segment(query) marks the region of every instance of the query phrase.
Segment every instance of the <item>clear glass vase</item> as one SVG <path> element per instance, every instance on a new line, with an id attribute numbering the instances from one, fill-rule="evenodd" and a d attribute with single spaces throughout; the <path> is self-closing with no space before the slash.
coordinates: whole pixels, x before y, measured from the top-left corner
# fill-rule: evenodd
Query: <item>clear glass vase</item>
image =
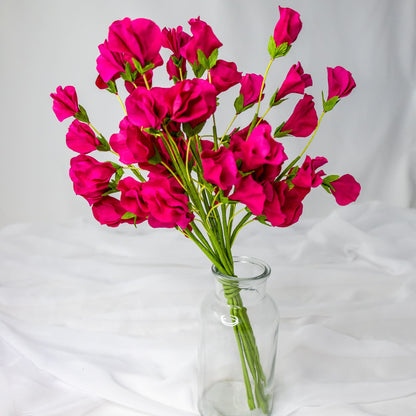
<path id="1" fill-rule="evenodd" d="M 199 366 L 198 407 L 202 416 L 239 416 L 270 415 L 272 410 L 279 317 L 276 304 L 266 292 L 266 283 L 271 271 L 269 266 L 261 260 L 248 257 L 234 257 L 235 277 L 221 274 L 214 265 L 212 269 L 215 280 L 215 290 L 206 297 L 201 306 L 201 334 L 198 354 Z"/>

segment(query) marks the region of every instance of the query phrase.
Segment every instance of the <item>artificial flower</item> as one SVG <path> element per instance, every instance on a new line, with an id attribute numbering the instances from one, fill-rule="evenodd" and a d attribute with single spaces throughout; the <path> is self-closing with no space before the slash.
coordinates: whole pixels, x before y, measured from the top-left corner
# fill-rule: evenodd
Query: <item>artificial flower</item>
<path id="1" fill-rule="evenodd" d="M 283 126 L 281 130 L 283 132 L 287 132 L 291 135 L 297 137 L 306 137 L 310 135 L 316 128 L 318 123 L 318 119 L 315 108 L 312 95 L 305 94 L 303 98 L 299 100 L 292 113 L 292 114 Z"/>
<path id="2" fill-rule="evenodd" d="M 361 189 L 360 185 L 351 174 L 346 174 L 331 182 L 331 191 L 334 196 L 336 201 L 339 205 L 344 206 L 356 201 L 360 193 Z"/>
<path id="3" fill-rule="evenodd" d="M 86 154 L 96 150 L 100 143 L 94 132 L 88 124 L 80 122 L 79 120 L 75 119 L 71 124 L 66 135 L 66 143 L 68 147 L 72 150 L 81 154 Z"/>
<path id="4" fill-rule="evenodd" d="M 209 72 L 209 79 L 212 84 L 216 89 L 218 93 L 224 92 L 241 81 L 242 73 L 237 70 L 237 65 L 233 62 L 229 62 L 222 60 L 217 60 L 216 64 Z"/>
<path id="5" fill-rule="evenodd" d="M 290 8 L 283 8 L 279 6 L 280 17 L 275 27 L 273 37 L 276 44 L 278 46 L 284 43 L 291 45 L 297 38 L 302 26 L 299 13 Z"/>
<path id="6" fill-rule="evenodd" d="M 252 73 L 250 73 L 243 76 L 240 82 L 241 86 L 240 90 L 240 94 L 244 96 L 243 107 L 248 106 L 257 102 L 259 99 L 261 88 L 263 81 L 263 77 L 264 76 Z M 263 93 L 261 99 L 263 99 L 264 95 Z"/>
<path id="7" fill-rule="evenodd" d="M 300 62 L 292 66 L 289 71 L 286 77 L 278 91 L 274 99 L 274 102 L 277 102 L 292 93 L 303 94 L 306 88 L 312 85 L 312 79 L 310 75 L 305 73 L 304 72 Z"/>
<path id="8" fill-rule="evenodd" d="M 53 99 L 53 110 L 57 118 L 60 122 L 69 117 L 73 116 L 79 112 L 79 108 L 77 94 L 75 88 L 72 86 L 67 86 L 63 88 L 59 86 L 56 91 L 57 92 L 50 95 Z"/>
<path id="9" fill-rule="evenodd" d="M 133 218 L 127 219 L 121 218 L 126 214 L 126 210 L 122 207 L 119 200 L 113 197 L 109 196 L 105 196 L 97 202 L 92 205 L 92 210 L 94 218 L 102 225 L 106 225 L 110 227 L 116 227 L 123 223 L 128 223 L 132 224 L 136 222 Z"/>

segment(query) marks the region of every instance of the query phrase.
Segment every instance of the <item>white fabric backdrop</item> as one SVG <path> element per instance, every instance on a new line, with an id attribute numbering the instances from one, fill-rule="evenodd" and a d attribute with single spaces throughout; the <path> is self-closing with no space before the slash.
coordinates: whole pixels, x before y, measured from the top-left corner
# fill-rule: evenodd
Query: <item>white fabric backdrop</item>
<path id="1" fill-rule="evenodd" d="M 11 225 L 0 231 L 0 412 L 4 416 L 174 416 L 196 415 L 196 351 L 199 327 L 198 312 L 201 299 L 213 285 L 208 273 L 209 265 L 194 246 L 177 232 L 170 230 L 155 231 L 145 227 L 112 229 L 98 226 L 90 220 L 77 220 L 56 225 Z M 261 257 L 271 264 L 273 272 L 269 282 L 269 291 L 279 305 L 281 317 L 279 341 L 277 399 L 273 416 L 393 416 L 415 416 L 416 405 L 416 213 L 410 210 L 394 208 L 377 202 L 342 209 L 319 221 L 307 220 L 291 228 L 279 230 L 253 226 L 244 231 L 235 253 Z"/>
<path id="2" fill-rule="evenodd" d="M 76 85 L 81 102 L 87 109 L 95 125 L 108 137 L 117 130 L 122 113 L 118 103 L 112 96 L 95 88 L 97 47 L 106 38 L 110 22 L 127 16 L 152 18 L 162 27 L 182 24 L 188 31 L 188 20 L 199 15 L 210 24 L 224 45 L 220 51 L 220 58 L 237 61 L 240 71 L 263 73 L 268 62 L 267 43 L 278 17 L 278 2 L 274 0 L 213 0 L 209 1 L 179 0 L 172 2 L 168 0 L 122 0 L 117 2 L 106 0 L 36 0 L 1 0 L 0 5 L 0 50 L 3 58 L 0 64 L 1 86 L 0 137 L 3 150 L 0 154 L 3 202 L 0 206 L 0 225 L 21 221 L 50 221 L 75 218 L 89 212 L 88 204 L 74 196 L 68 175 L 69 159 L 74 154 L 65 148 L 65 136 L 69 123 L 59 123 L 52 112 L 49 94 L 59 85 Z M 316 98 L 318 110 L 321 89 L 326 91 L 326 67 L 341 65 L 351 70 L 357 82 L 357 89 L 328 115 L 310 152 L 312 156 L 325 155 L 329 158 L 328 172 L 354 174 L 364 186 L 360 201 L 379 200 L 400 206 L 416 206 L 415 186 L 416 126 L 416 2 L 412 0 L 350 0 L 345 2 L 329 0 L 282 0 L 279 4 L 299 10 L 303 23 L 303 29 L 290 54 L 274 66 L 268 84 L 270 93 L 279 85 L 290 66 L 300 60 L 306 72 L 311 74 L 315 83 L 311 91 Z M 329 198 L 313 198 L 309 200 L 306 216 L 326 215 L 336 207 Z M 293 98 L 281 112 L 275 110 L 269 120 L 278 126 L 296 102 Z M 224 128 L 234 109 L 225 104 L 219 111 L 218 120 Z M 284 144 L 294 151 L 305 144 L 304 139 L 285 139 Z"/>

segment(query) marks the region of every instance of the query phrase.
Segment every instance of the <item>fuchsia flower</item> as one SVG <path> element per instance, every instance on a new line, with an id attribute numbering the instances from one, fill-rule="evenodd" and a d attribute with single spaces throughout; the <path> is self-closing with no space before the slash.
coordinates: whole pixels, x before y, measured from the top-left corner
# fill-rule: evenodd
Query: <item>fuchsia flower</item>
<path id="1" fill-rule="evenodd" d="M 223 92 L 227 90 L 240 82 L 242 77 L 242 73 L 237 71 L 237 65 L 233 62 L 229 62 L 222 60 L 217 60 L 216 64 L 210 71 L 211 82 L 219 93 Z"/>
<path id="2" fill-rule="evenodd" d="M 82 154 L 86 154 L 92 151 L 96 150 L 97 146 L 99 146 L 100 142 L 93 131 L 88 124 L 80 122 L 80 121 L 76 119 L 70 124 L 68 132 L 66 136 L 66 143 L 69 148 L 74 151 Z"/>
<path id="3" fill-rule="evenodd" d="M 127 211 L 136 215 L 137 219 L 135 221 L 140 223 L 146 219 L 149 213 L 149 209 L 146 203 L 143 198 L 143 188 L 144 184 L 136 180 L 131 177 L 127 177 L 120 180 L 118 184 L 117 189 L 121 191 L 121 195 L 120 202 L 121 206 Z"/>
<path id="4" fill-rule="evenodd" d="M 265 188 L 266 194 L 266 200 L 264 204 L 264 208 L 263 213 L 272 226 L 287 227 L 298 221 L 298 220 L 301 215 L 303 210 L 302 199 L 296 189 L 290 189 L 286 182 L 275 182 L 267 184 Z"/>
<path id="5" fill-rule="evenodd" d="M 120 123 L 120 132 L 112 135 L 110 138 L 110 145 L 119 156 L 122 163 L 128 164 L 148 162 L 155 154 L 154 138 L 145 132 L 139 127 L 130 123 L 128 117 L 125 117 Z"/>
<path id="6" fill-rule="evenodd" d="M 175 30 L 175 28 L 169 29 L 165 27 L 162 31 L 162 46 L 169 49 L 173 52 L 172 56 L 169 58 L 166 67 L 171 80 L 174 76 L 175 77 L 180 80 L 180 74 L 178 66 L 174 62 L 173 58 L 176 58 L 176 60 L 180 60 L 182 57 L 180 50 L 188 43 L 191 38 L 191 36 L 183 31 L 182 27 L 178 26 Z M 183 58 L 180 67 L 182 72 L 182 76 L 185 77 L 186 71 L 186 62 Z"/>
<path id="7" fill-rule="evenodd" d="M 294 93 L 300 94 L 304 94 L 305 89 L 310 86 L 312 86 L 312 79 L 309 74 L 305 74 L 301 65 L 299 62 L 291 67 L 274 100 L 276 102 L 280 100 L 289 94 Z"/>
<path id="8" fill-rule="evenodd" d="M 113 53 L 118 53 L 122 54 L 123 63 L 129 62 L 134 70 L 135 66 L 133 60 L 136 59 L 143 67 L 152 62 L 155 67 L 162 65 L 163 61 L 159 53 L 162 45 L 162 36 L 160 28 L 151 20 L 142 18 L 132 20 L 128 18 L 113 22 L 109 29 L 107 48 Z M 108 80 L 103 77 L 104 81 Z"/>
<path id="9" fill-rule="evenodd" d="M 303 98 L 296 105 L 292 114 L 281 129 L 282 132 L 287 132 L 291 135 L 297 137 L 306 137 L 310 135 L 315 129 L 318 122 L 318 118 L 315 109 L 312 95 L 305 94 Z"/>
<path id="10" fill-rule="evenodd" d="M 102 81 L 106 83 L 111 80 L 119 78 L 120 74 L 125 71 L 125 61 L 122 54 L 118 52 L 115 52 L 109 49 L 108 42 L 106 39 L 104 43 L 99 45 L 98 47 L 100 54 L 96 59 L 97 64 L 96 68 Z"/>
<path id="11" fill-rule="evenodd" d="M 254 215 L 260 215 L 262 214 L 265 201 L 266 197 L 264 191 L 263 186 L 253 179 L 251 175 L 242 177 L 235 187 L 234 192 L 229 197 L 230 200 L 238 201 L 246 205 Z"/>
<path id="12" fill-rule="evenodd" d="M 223 45 L 218 39 L 213 32 L 212 28 L 198 17 L 197 19 L 191 19 L 189 22 L 193 36 L 190 39 L 181 49 L 180 54 L 185 57 L 187 61 L 193 64 L 197 61 L 197 50 L 201 50 L 208 59 L 214 51 L 214 50 L 219 48 Z"/>
<path id="13" fill-rule="evenodd" d="M 146 128 L 151 127 L 157 129 L 161 128 L 162 122 L 167 115 L 169 110 L 165 97 L 166 88 L 155 87 L 149 90 L 142 87 L 138 87 L 126 98 L 126 108 L 129 119 L 131 123 L 137 126 Z"/>
<path id="14" fill-rule="evenodd" d="M 205 80 L 199 79 L 192 79 L 179 82 L 167 91 L 167 97 L 169 108 L 169 114 L 172 120 L 181 123 L 190 123 L 192 128 L 205 121 L 215 112 L 217 106 L 216 101 L 217 92 L 214 86 Z"/>
<path id="15" fill-rule="evenodd" d="M 278 46 L 286 42 L 290 45 L 296 40 L 300 31 L 302 27 L 302 22 L 301 22 L 299 13 L 295 11 L 290 8 L 283 8 L 279 6 L 280 16 L 279 20 L 275 27 L 273 36 L 277 46 Z"/>
<path id="16" fill-rule="evenodd" d="M 102 163 L 91 157 L 86 155 L 79 155 L 71 159 L 71 167 L 69 173 L 71 179 L 73 183 L 75 194 L 83 196 L 88 201 L 90 205 L 100 200 L 103 194 L 109 189 L 108 185 L 111 177 L 117 170 L 108 162 Z"/>
<path id="17" fill-rule="evenodd" d="M 229 149 L 225 147 L 221 147 L 217 150 L 204 150 L 201 154 L 201 159 L 204 179 L 213 184 L 218 186 L 224 191 L 228 190 L 237 183 L 238 177 L 238 171 L 233 152 Z"/>
<path id="18" fill-rule="evenodd" d="M 159 175 L 152 175 L 147 182 L 144 183 L 142 189 L 142 196 L 147 205 L 149 211 L 148 220 L 150 226 L 156 228 L 164 227 L 171 228 L 178 226 L 184 229 L 188 227 L 190 222 L 194 219 L 194 214 L 189 211 L 188 204 L 188 198 L 179 184 L 174 178 L 169 178 Z"/>
<path id="19" fill-rule="evenodd" d="M 340 177 L 336 180 L 331 182 L 332 187 L 331 191 L 335 198 L 337 203 L 342 206 L 348 205 L 356 200 L 360 194 L 361 188 L 360 184 L 356 181 L 352 175 L 347 174 Z"/>
<path id="20" fill-rule="evenodd" d="M 246 140 L 241 141 L 238 145 L 238 149 L 235 153 L 235 158 L 241 160 L 241 170 L 244 172 L 254 171 L 267 165 L 270 165 L 280 167 L 287 158 L 282 144 L 274 140 L 271 134 L 271 126 L 267 123 L 262 123 L 255 127 Z M 233 145 L 236 142 L 232 140 Z"/>
<path id="21" fill-rule="evenodd" d="M 121 219 L 126 212 L 126 211 L 121 205 L 119 200 L 110 196 L 105 196 L 97 202 L 92 205 L 92 211 L 95 218 L 100 224 L 105 225 L 112 227 L 116 227 L 123 223 L 134 223 L 134 219 Z"/>
<path id="22" fill-rule="evenodd" d="M 340 98 L 349 95 L 356 85 L 351 73 L 342 67 L 338 66 L 334 68 L 327 68 L 328 80 L 328 94 L 327 101 L 332 98 L 336 96 Z"/>
<path id="23" fill-rule="evenodd" d="M 325 175 L 324 170 L 317 171 L 319 168 L 328 162 L 326 158 L 322 157 L 317 157 L 311 160 L 310 156 L 306 156 L 304 162 L 297 172 L 295 177 L 291 181 L 295 187 L 302 200 L 310 192 L 311 188 L 321 185 L 323 181 L 322 176 Z"/>
<path id="24" fill-rule="evenodd" d="M 244 98 L 243 107 L 256 103 L 259 99 L 261 87 L 263 80 L 263 76 L 251 73 L 243 76 L 240 83 L 241 85 L 240 94 L 242 94 Z M 264 93 L 261 98 L 263 100 Z"/>
<path id="25" fill-rule="evenodd" d="M 60 85 L 55 92 L 49 95 L 53 98 L 53 110 L 57 118 L 61 122 L 65 119 L 74 115 L 79 112 L 78 100 L 75 88 L 72 86 L 67 86 L 63 88 Z"/>

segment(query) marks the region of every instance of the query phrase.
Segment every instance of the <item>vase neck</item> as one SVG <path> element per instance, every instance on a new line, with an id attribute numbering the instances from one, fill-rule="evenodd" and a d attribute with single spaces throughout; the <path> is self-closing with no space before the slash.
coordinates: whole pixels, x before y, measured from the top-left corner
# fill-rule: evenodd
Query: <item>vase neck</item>
<path id="1" fill-rule="evenodd" d="M 264 261 L 249 257 L 234 257 L 234 270 L 235 276 L 230 276 L 220 273 L 214 265 L 212 270 L 215 280 L 215 288 L 217 297 L 222 301 L 226 301 L 229 303 L 239 295 L 243 301 L 244 305 L 256 303 L 262 300 L 266 293 L 266 286 L 267 280 L 270 274 L 270 268 Z"/>

